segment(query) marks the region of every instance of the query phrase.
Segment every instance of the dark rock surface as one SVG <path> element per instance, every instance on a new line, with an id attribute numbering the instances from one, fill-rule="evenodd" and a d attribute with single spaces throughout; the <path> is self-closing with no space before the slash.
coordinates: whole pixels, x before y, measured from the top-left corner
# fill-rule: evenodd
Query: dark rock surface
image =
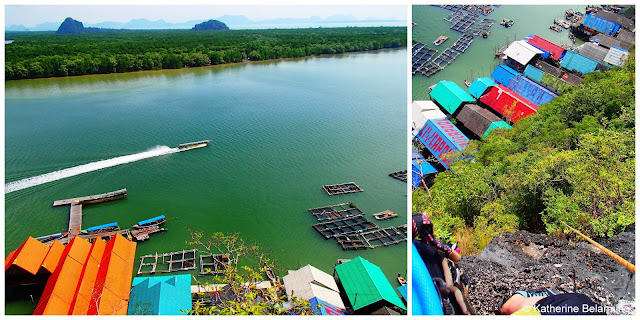
<path id="1" fill-rule="evenodd" d="M 615 308 L 635 300 L 635 275 L 596 247 L 587 242 L 568 240 L 530 233 L 526 231 L 518 231 L 514 233 L 504 233 L 497 236 L 491 241 L 479 256 L 464 256 L 459 265 L 471 279 L 469 297 L 478 314 L 495 314 L 502 302 L 509 298 L 517 290 L 524 290 L 545 287 L 560 293 L 576 292 L 585 294 L 602 306 Z M 609 239 L 596 239 L 596 241 L 628 261 L 635 265 L 635 225 L 630 225 L 621 233 Z M 636 311 L 629 308 L 618 308 L 614 313 L 628 314 Z"/>
<path id="2" fill-rule="evenodd" d="M 83 33 L 85 28 L 84 27 L 82 23 L 82 22 L 75 20 L 69 17 L 67 17 L 62 23 L 56 32 L 56 34 L 78 34 Z"/>

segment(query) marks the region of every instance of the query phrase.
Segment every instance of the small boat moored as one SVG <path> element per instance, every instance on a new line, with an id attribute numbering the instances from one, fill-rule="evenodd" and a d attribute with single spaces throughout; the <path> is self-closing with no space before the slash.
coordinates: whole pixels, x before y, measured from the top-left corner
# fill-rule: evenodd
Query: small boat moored
<path id="1" fill-rule="evenodd" d="M 406 279 L 402 277 L 400 273 L 398 273 L 397 278 L 398 284 L 399 282 L 400 286 L 403 286 L 407 284 L 407 283 Z"/>
<path id="2" fill-rule="evenodd" d="M 549 28 L 554 31 L 557 32 L 561 32 L 562 30 L 562 29 L 558 27 L 558 26 L 554 24 L 555 25 L 550 25 L 550 27 Z"/>
<path id="3" fill-rule="evenodd" d="M 471 86 L 471 82 L 469 82 L 469 81 L 465 79 L 464 82 L 467 87 L 470 87 Z"/>
<path id="4" fill-rule="evenodd" d="M 399 215 L 389 210 L 387 210 L 382 212 L 374 214 L 373 213 L 374 218 L 378 220 L 384 220 L 396 217 Z"/>
<path id="5" fill-rule="evenodd" d="M 503 19 L 500 23 L 500 25 L 505 26 L 503 27 L 508 28 L 512 26 L 513 26 L 514 22 L 514 20 L 506 19 L 507 18 Z"/>
<path id="6" fill-rule="evenodd" d="M 36 238 L 35 239 L 43 243 L 45 243 L 58 239 L 62 238 L 66 236 L 67 236 L 68 232 L 63 232 L 65 233 L 58 233 L 44 236 Z"/>
<path id="7" fill-rule="evenodd" d="M 152 226 L 158 226 L 163 223 L 166 222 L 166 217 L 163 215 L 159 215 L 161 216 L 154 217 L 146 220 L 140 221 L 137 224 L 133 225 L 133 228 L 138 229 L 140 229 Z"/>
<path id="8" fill-rule="evenodd" d="M 445 41 L 449 39 L 448 38 L 448 37 L 443 35 L 439 36 L 436 40 L 433 41 L 434 45 L 438 46 L 445 42 Z"/>
<path id="9" fill-rule="evenodd" d="M 203 141 L 199 141 L 181 144 L 177 147 L 179 150 L 180 151 L 184 151 L 199 148 L 206 147 L 212 141 L 210 140 L 201 140 Z"/>
<path id="10" fill-rule="evenodd" d="M 105 224 L 97 226 L 91 227 L 85 230 L 81 230 L 81 233 L 86 234 L 95 234 L 105 232 L 110 232 L 120 230 L 117 222 L 113 222 L 111 223 Z"/>

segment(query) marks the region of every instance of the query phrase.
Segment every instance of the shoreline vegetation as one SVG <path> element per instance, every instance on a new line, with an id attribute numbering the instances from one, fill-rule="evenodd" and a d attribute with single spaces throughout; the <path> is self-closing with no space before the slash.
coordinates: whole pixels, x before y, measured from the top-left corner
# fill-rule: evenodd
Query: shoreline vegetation
<path id="1" fill-rule="evenodd" d="M 580 86 L 567 89 L 562 96 L 540 106 L 538 112 L 516 123 L 511 130 L 497 130 L 482 141 L 472 141 L 463 153 L 467 157 L 453 163 L 450 170 L 440 174 L 428 193 L 422 189 L 413 193 L 413 212 L 432 212 L 437 238 L 452 243 L 457 242 L 465 255 L 477 255 L 498 234 L 520 230 L 563 238 L 575 238 L 563 222 L 594 238 L 610 238 L 635 222 L 635 51 L 633 47 L 626 66 L 588 74 Z"/>
<path id="2" fill-rule="evenodd" d="M 7 32 L 4 37 L 16 40 L 5 47 L 5 81 L 14 80 L 76 76 L 197 67 L 225 64 L 295 58 L 406 47 L 406 27 L 345 27 L 334 28 L 205 31 L 177 30 L 151 30 L 110 33 L 59 35 L 52 33 L 29 33 Z"/>

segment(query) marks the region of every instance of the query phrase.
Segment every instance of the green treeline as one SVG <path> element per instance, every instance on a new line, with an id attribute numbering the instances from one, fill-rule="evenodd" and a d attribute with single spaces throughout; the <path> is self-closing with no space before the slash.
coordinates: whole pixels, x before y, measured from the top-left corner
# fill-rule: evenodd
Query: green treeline
<path id="1" fill-rule="evenodd" d="M 392 48 L 406 47 L 406 27 L 375 27 L 359 28 L 347 27 L 342 28 L 286 29 L 214 31 L 169 30 L 155 31 L 126 31 L 107 33 L 60 35 L 48 32 L 38 33 L 7 33 L 6 38 L 16 39 L 13 43 L 5 45 L 6 54 L 5 75 L 6 80 L 128 72 L 142 70 L 174 69 L 239 62 L 247 60 L 254 61 L 283 58 L 294 58 L 324 54 L 334 54 Z"/>
<path id="2" fill-rule="evenodd" d="M 522 229 L 563 237 L 570 233 L 559 221 L 563 221 L 590 236 L 610 237 L 635 221 L 635 65 L 633 50 L 627 66 L 600 73 L 596 72 L 586 76 L 583 83 L 578 88 L 570 88 L 561 96 L 539 108 L 537 113 L 520 121 L 509 131 L 502 130 L 488 136 L 485 140 L 472 142 L 463 152 L 471 157 L 453 164 L 452 170 L 440 174 L 430 191 L 433 203 L 424 189 L 413 194 L 413 212 L 426 212 L 433 216 L 436 234 L 446 240 L 457 242 L 466 254 L 478 253 L 497 233 Z"/>

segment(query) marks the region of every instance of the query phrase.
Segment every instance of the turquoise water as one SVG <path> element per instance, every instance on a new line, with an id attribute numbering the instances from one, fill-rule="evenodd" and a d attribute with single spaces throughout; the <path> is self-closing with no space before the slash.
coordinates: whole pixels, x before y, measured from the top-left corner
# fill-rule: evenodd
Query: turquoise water
<path id="1" fill-rule="evenodd" d="M 123 227 L 162 214 L 170 218 L 165 225 L 169 232 L 151 235 L 151 239 L 138 244 L 136 256 L 186 249 L 190 229 L 211 232 L 240 232 L 243 237 L 269 251 L 284 270 L 311 264 L 330 274 L 337 259 L 360 256 L 380 266 L 394 285 L 396 273 L 406 274 L 406 243 L 367 250 L 345 251 L 333 240 L 325 240 L 311 227 L 316 221 L 306 209 L 352 201 L 373 221 L 371 214 L 386 210 L 399 213 L 400 217 L 375 223 L 382 227 L 405 224 L 407 217 L 407 184 L 388 177 L 388 173 L 406 168 L 406 49 L 280 61 L 240 64 L 190 69 L 6 82 L 5 96 L 5 183 L 100 160 L 142 152 L 157 146 L 176 146 L 181 143 L 211 138 L 210 147 L 155 157 L 79 175 L 5 194 L 5 252 L 13 251 L 29 236 L 40 236 L 68 229 L 69 207 L 51 207 L 53 200 L 101 193 L 126 188 L 129 196 L 123 200 L 88 206 L 83 209 L 83 228 L 116 221 Z M 360 193 L 328 197 L 320 186 L 354 181 L 366 191 Z"/>
<path id="2" fill-rule="evenodd" d="M 548 6 L 524 5 L 502 5 L 487 16 L 482 18 L 495 19 L 496 23 L 491 27 L 489 38 L 474 37 L 473 42 L 466 51 L 443 70 L 430 77 L 418 74 L 412 76 L 412 95 L 414 100 L 429 100 L 428 87 L 442 80 L 452 81 L 465 88 L 464 79 L 471 81 L 479 77 L 488 77 L 499 63 L 499 60 L 494 58 L 494 52 L 500 47 L 515 40 L 520 40 L 529 35 L 535 34 L 559 45 L 564 44 L 571 44 L 578 47 L 582 42 L 578 39 L 574 45 L 569 39 L 567 30 L 558 33 L 548 29 L 556 18 L 564 18 L 564 11 L 570 8 L 584 13 L 585 5 L 570 5 Z M 417 24 L 412 30 L 412 36 L 414 40 L 424 43 L 430 48 L 438 50 L 438 54 L 451 46 L 463 34 L 449 29 L 451 24 L 444 20 L 451 12 L 440 8 L 422 5 L 413 5 L 412 10 L 412 20 Z M 433 41 L 440 35 L 449 36 L 448 40 L 440 46 L 434 46 Z M 512 27 L 506 28 L 498 24 L 505 18 L 516 21 Z"/>

